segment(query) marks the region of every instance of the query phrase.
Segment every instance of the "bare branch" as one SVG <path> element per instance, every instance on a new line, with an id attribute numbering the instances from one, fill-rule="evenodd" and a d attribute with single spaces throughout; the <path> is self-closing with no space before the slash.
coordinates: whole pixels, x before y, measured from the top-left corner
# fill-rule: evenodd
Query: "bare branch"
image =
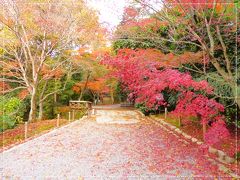
<path id="1" fill-rule="evenodd" d="M 219 26 L 218 25 L 216 26 L 218 38 L 221 44 L 224 56 L 226 63 L 226 67 L 230 77 L 231 76 L 232 76 L 231 68 L 231 64 L 227 53 L 227 49 L 225 44 L 222 38 L 222 37 Z"/>
<path id="2" fill-rule="evenodd" d="M 8 90 L 0 91 L 0 93 L 4 94 L 7 93 L 15 91 L 21 89 L 26 89 L 26 87 L 22 86 L 18 86 L 20 87 L 13 88 Z"/>

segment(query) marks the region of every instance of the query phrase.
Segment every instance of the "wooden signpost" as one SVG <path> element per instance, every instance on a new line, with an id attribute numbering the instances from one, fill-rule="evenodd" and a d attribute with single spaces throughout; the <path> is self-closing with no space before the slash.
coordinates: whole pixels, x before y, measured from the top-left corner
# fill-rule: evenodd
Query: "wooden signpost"
<path id="1" fill-rule="evenodd" d="M 83 113 L 85 115 L 90 115 L 89 111 L 90 113 L 92 109 L 92 102 L 88 101 L 69 101 L 69 105 L 72 111 L 72 118 L 74 121 L 75 117 L 75 111 L 79 111 Z"/>

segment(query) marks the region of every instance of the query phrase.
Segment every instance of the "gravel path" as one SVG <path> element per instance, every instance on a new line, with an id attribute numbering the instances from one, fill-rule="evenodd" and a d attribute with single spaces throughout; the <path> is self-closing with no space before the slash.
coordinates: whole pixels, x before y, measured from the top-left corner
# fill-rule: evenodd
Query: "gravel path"
<path id="1" fill-rule="evenodd" d="M 145 119 L 138 119 L 140 122 L 129 124 L 105 124 L 97 123 L 94 117 L 83 120 L 74 122 L 66 126 L 53 131 L 35 139 L 1 153 L 2 160 L 0 166 L 0 171 L 3 179 L 31 179 L 112 179 L 170 179 L 198 177 L 200 179 L 212 179 L 215 177 L 223 177 L 223 175 L 202 156 L 197 147 L 192 145 L 185 145 L 178 141 L 176 137 L 167 133 L 154 123 Z M 123 110 L 122 118 L 118 113 L 115 119 L 121 119 L 121 122 L 126 115 Z M 128 111 L 127 116 L 130 116 Z"/>

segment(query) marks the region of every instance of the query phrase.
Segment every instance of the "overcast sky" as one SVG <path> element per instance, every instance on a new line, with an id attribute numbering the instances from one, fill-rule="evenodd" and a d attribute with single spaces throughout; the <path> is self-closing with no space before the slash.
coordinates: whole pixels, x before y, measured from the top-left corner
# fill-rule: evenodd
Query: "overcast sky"
<path id="1" fill-rule="evenodd" d="M 121 20 L 124 8 L 125 7 L 127 6 L 127 1 L 129 0 L 87 0 L 90 6 L 97 10 L 99 13 L 100 22 L 105 24 L 103 25 L 109 29 L 112 29 L 118 25 Z"/>

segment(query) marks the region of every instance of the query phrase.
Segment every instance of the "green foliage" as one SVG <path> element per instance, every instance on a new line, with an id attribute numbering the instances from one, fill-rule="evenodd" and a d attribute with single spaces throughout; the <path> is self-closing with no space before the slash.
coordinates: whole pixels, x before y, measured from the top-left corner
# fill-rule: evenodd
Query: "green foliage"
<path id="1" fill-rule="evenodd" d="M 127 100 L 127 93 L 122 90 L 121 83 L 118 83 L 116 86 L 115 91 L 115 95 L 116 99 L 120 100 L 119 101 L 119 102 L 123 102 Z"/>
<path id="2" fill-rule="evenodd" d="M 131 49 L 135 49 L 140 48 L 144 49 L 151 48 L 155 48 L 156 45 L 151 41 L 150 40 L 140 41 L 135 40 L 131 39 L 122 39 L 115 41 L 113 44 L 113 48 L 115 51 L 116 52 L 120 49 L 128 48 Z"/>
<path id="3" fill-rule="evenodd" d="M 166 88 L 163 92 L 164 99 L 165 99 L 168 105 L 167 108 L 168 112 L 169 112 L 175 109 L 177 102 L 178 96 L 179 94 L 177 92 L 171 91 L 167 89 Z M 146 115 L 153 114 L 157 114 L 161 112 L 164 112 L 164 106 L 162 106 L 157 109 L 151 109 L 147 107 L 146 107 L 144 103 L 140 104 L 137 104 L 134 106 L 140 110 L 140 111 Z"/>
<path id="4" fill-rule="evenodd" d="M 6 115 L 1 115 L 0 118 L 0 124 L 1 122 L 0 127 L 0 132 L 4 131 L 4 130 L 13 128 L 16 124 L 16 119 L 13 118 L 13 117 Z"/>
<path id="5" fill-rule="evenodd" d="M 93 102 L 94 100 L 92 94 L 89 90 L 86 90 L 82 97 L 83 100 L 88 101 L 89 101 Z"/>
<path id="6" fill-rule="evenodd" d="M 65 88 L 61 93 L 58 98 L 58 103 L 65 105 L 69 105 L 68 104 L 71 99 L 77 99 L 79 96 L 79 94 L 75 93 L 72 89 L 72 88 L 75 84 L 77 81 L 76 82 L 73 78 L 71 81 L 70 79 L 67 83 Z"/>
<path id="7" fill-rule="evenodd" d="M 26 109 L 25 103 L 16 97 L 14 97 L 0 96 L 0 124 L 0 131 L 3 131 L 7 129 L 12 128 L 18 123 L 22 122 L 24 113 L 25 113 Z"/>
<path id="8" fill-rule="evenodd" d="M 76 73 L 72 75 L 72 79 L 76 81 L 81 81 L 83 78 L 83 74 L 81 73 Z"/>
<path id="9" fill-rule="evenodd" d="M 225 110 L 226 122 L 229 124 L 233 124 L 239 128 L 240 128 L 240 120 L 238 117 L 237 119 L 237 114 L 239 114 L 240 112 L 239 108 L 235 107 L 237 106 L 235 105 L 231 107 L 227 107 Z"/>
<path id="10" fill-rule="evenodd" d="M 221 77 L 217 72 L 213 71 L 208 73 L 207 74 L 207 75 L 202 76 L 196 75 L 195 78 L 197 80 L 207 80 L 210 85 L 214 88 L 215 98 L 216 100 L 225 106 L 225 113 L 226 119 L 228 124 L 234 124 L 240 127 L 240 121 L 238 118 L 236 122 L 236 117 L 237 111 L 239 114 L 239 108 L 237 108 L 233 98 L 231 98 L 233 93 L 231 88 Z M 237 87 L 238 91 L 239 91 L 239 87 Z M 240 94 L 239 92 L 237 93 Z"/>
<path id="11" fill-rule="evenodd" d="M 155 111 L 151 109 L 150 109 L 143 103 L 139 104 L 141 103 L 137 104 L 135 104 L 135 107 L 139 109 L 144 115 L 155 114 Z"/>
<path id="12" fill-rule="evenodd" d="M 44 119 L 52 119 L 56 117 L 54 113 L 54 108 L 55 104 L 54 103 L 53 96 L 49 96 L 51 97 L 48 97 L 46 101 L 44 101 L 43 106 L 43 115 Z"/>
<path id="13" fill-rule="evenodd" d="M 239 162 L 240 158 L 240 151 L 236 152 L 234 156 L 236 160 L 238 160 Z"/>
<path id="14" fill-rule="evenodd" d="M 168 107 L 167 108 L 169 112 L 175 109 L 177 102 L 179 93 L 175 92 L 176 91 L 171 91 L 167 89 L 163 91 L 163 96 L 165 100 L 168 104 Z"/>
<path id="15" fill-rule="evenodd" d="M 38 95 L 40 98 L 40 94 L 42 93 L 43 88 L 46 88 L 44 92 L 44 96 L 55 91 L 59 91 L 57 92 L 57 101 L 55 104 L 53 94 L 49 96 L 44 100 L 43 105 L 43 118 L 47 119 L 51 119 L 56 117 L 56 113 L 54 109 L 55 106 L 64 105 L 68 105 L 69 101 L 72 99 L 76 99 L 80 96 L 72 90 L 73 85 L 77 82 L 82 79 L 82 75 L 81 73 L 77 73 L 72 75 L 71 79 L 67 79 L 67 75 L 64 75 L 62 78 L 58 79 L 54 79 L 48 80 L 48 83 L 46 87 L 44 87 L 45 85 L 43 81 L 38 87 L 39 91 Z M 65 84 L 65 88 L 64 87 Z"/>

